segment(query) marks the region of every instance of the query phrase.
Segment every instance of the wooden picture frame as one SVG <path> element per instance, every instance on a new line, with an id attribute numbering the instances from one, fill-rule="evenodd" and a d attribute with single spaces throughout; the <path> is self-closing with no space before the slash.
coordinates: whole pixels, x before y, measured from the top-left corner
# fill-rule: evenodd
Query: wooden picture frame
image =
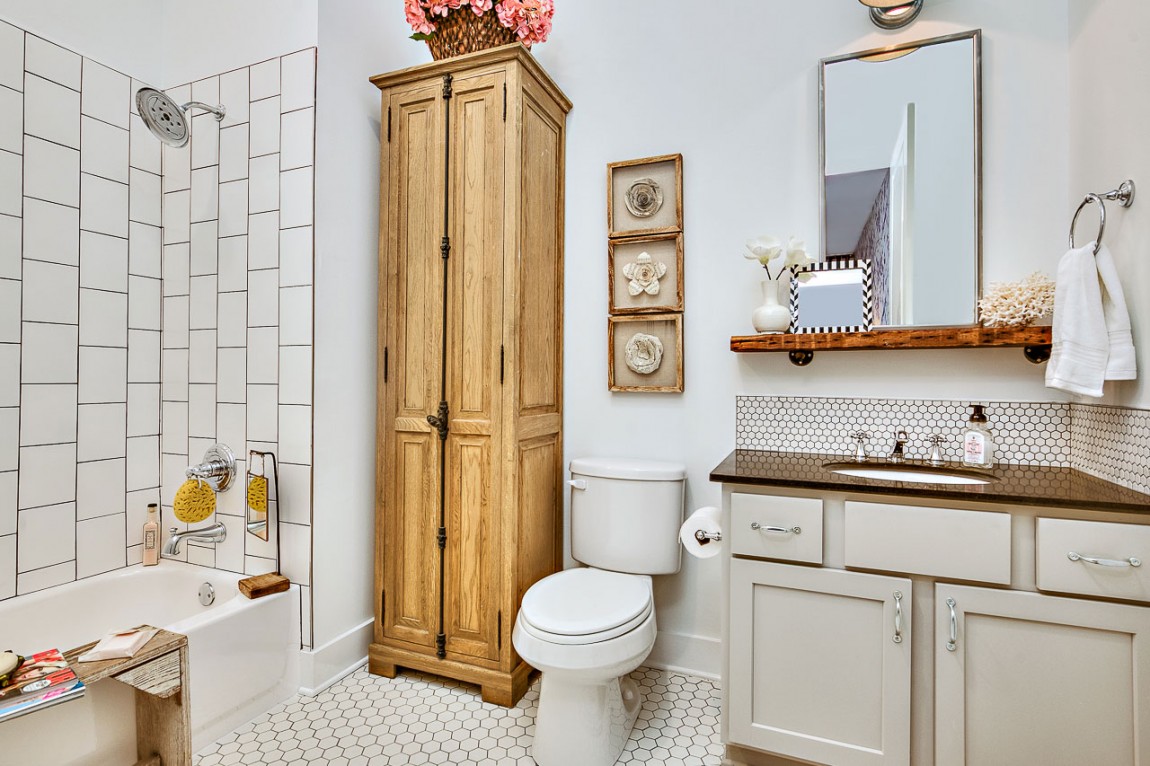
<path id="1" fill-rule="evenodd" d="M 612 316 L 608 318 L 608 349 L 609 391 L 616 392 L 682 393 L 684 388 L 683 365 L 683 316 L 679 314 Z M 659 340 L 656 345 L 661 352 L 661 358 L 656 369 L 645 373 L 634 370 L 627 362 L 627 348 L 638 335 L 651 336 Z M 638 339 L 637 347 L 641 358 L 651 361 L 650 349 L 652 344 L 644 339 Z M 644 356 L 644 345 L 648 351 Z"/>
<path id="2" fill-rule="evenodd" d="M 609 313 L 613 315 L 682 312 L 684 289 L 683 267 L 684 257 L 684 240 L 682 232 L 655 236 L 610 240 L 608 244 L 608 279 Z M 641 255 L 649 255 L 650 263 L 645 268 L 635 269 L 644 265 L 639 260 Z M 659 292 L 651 295 L 652 283 Z"/>
<path id="3" fill-rule="evenodd" d="M 867 260 L 841 260 L 815 263 L 798 272 L 790 284 L 791 334 L 868 332 L 873 328 L 874 296 L 872 263 Z M 818 313 L 813 319 L 808 308 L 808 316 L 804 319 L 802 312 L 803 301 L 802 294 L 806 292 L 810 301 L 811 290 L 825 287 L 831 299 L 820 298 L 824 303 L 818 306 Z M 823 285 L 817 284 L 820 275 L 826 276 Z M 804 275 L 811 275 L 807 281 L 799 278 Z M 853 323 L 854 317 L 858 317 L 858 323 Z M 848 303 L 841 302 L 844 296 Z"/>
<path id="4" fill-rule="evenodd" d="M 608 194 L 607 199 L 608 229 L 610 239 L 682 232 L 683 226 L 682 154 L 672 154 L 608 164 Z"/>

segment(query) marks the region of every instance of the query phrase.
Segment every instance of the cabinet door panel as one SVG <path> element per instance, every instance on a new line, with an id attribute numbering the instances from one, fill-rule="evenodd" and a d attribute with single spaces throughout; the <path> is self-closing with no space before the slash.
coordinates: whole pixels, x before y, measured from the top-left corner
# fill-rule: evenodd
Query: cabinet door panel
<path id="1" fill-rule="evenodd" d="M 384 599 L 383 636 L 432 648 L 438 628 L 440 590 L 436 533 L 439 521 L 439 457 L 442 444 L 425 419 L 438 408 L 441 387 L 442 305 L 442 261 L 439 250 L 443 205 L 441 190 L 443 174 L 443 117 L 439 87 L 430 86 L 392 94 L 389 102 L 394 121 L 392 141 L 385 145 L 384 166 L 390 178 L 387 214 L 391 222 L 384 248 L 387 317 L 381 328 L 389 354 L 388 377 L 382 392 L 382 430 L 380 554 L 382 558 Z"/>
<path id="2" fill-rule="evenodd" d="M 832 765 L 909 764 L 910 694 L 911 581 L 905 579 L 824 569 L 815 569 L 735 559 L 731 561 L 730 652 L 731 660 L 728 720 L 732 742 L 784 755 Z M 902 641 L 895 643 L 896 625 Z"/>
<path id="3" fill-rule="evenodd" d="M 947 766 L 1009 763 L 1013 766 L 1048 766 L 1052 764 L 1101 764 L 1121 766 L 1150 763 L 1150 670 L 1150 608 L 1051 597 L 1032 593 L 941 585 L 936 587 L 936 764 Z M 953 628 L 958 633 L 954 652 L 946 648 Z M 955 601 L 953 626 L 947 598 Z"/>
<path id="4" fill-rule="evenodd" d="M 499 451 L 501 424 L 500 357 L 503 317 L 504 198 L 503 73 L 455 78 L 451 103 L 451 255 L 449 260 L 447 374 L 448 401 L 451 406 L 450 432 L 447 444 L 447 492 L 444 619 L 448 654 L 496 661 L 499 655 L 498 614 L 505 588 L 501 578 Z"/>

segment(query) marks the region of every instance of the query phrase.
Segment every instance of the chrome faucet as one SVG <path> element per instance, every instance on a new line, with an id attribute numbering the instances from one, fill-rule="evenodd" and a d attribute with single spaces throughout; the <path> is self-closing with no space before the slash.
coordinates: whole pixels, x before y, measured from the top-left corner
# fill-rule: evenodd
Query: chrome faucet
<path id="1" fill-rule="evenodd" d="M 216 544 L 224 542 L 227 535 L 227 526 L 221 522 L 198 530 L 179 531 L 177 527 L 171 527 L 170 536 L 162 551 L 163 556 L 171 557 L 179 554 L 180 542 L 185 539 Z"/>
<path id="2" fill-rule="evenodd" d="M 905 461 L 905 454 L 904 449 L 910 438 L 909 435 L 905 429 L 900 429 L 895 431 L 893 447 L 888 457 L 888 461 L 892 463 L 901 463 Z"/>

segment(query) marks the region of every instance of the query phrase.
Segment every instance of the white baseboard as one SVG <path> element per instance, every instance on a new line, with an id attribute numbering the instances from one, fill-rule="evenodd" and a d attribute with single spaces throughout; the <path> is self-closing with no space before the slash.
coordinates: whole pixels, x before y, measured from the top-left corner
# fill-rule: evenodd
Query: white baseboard
<path id="1" fill-rule="evenodd" d="M 369 619 L 363 623 L 352 628 L 321 647 L 300 651 L 300 694 L 313 697 L 340 680 L 367 662 L 368 647 L 372 639 L 373 620 Z"/>
<path id="2" fill-rule="evenodd" d="M 666 631 L 658 631 L 655 646 L 643 665 L 656 668 L 714 680 L 720 680 L 722 648 L 721 639 Z"/>

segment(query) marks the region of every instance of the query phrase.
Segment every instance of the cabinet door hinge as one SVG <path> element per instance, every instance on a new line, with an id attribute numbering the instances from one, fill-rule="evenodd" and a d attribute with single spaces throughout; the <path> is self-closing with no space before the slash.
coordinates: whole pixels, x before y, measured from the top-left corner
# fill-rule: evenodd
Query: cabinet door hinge
<path id="1" fill-rule="evenodd" d="M 497 614 L 497 650 L 501 651 L 502 647 L 502 613 L 500 610 Z"/>
<path id="2" fill-rule="evenodd" d="M 437 658 L 442 659 L 446 657 L 446 636 L 442 632 L 436 635 L 436 654 Z"/>
<path id="3" fill-rule="evenodd" d="M 441 401 L 436 415 L 427 415 L 426 420 L 431 426 L 437 430 L 441 441 L 446 441 L 449 430 L 449 404 L 445 401 Z"/>
<path id="4" fill-rule="evenodd" d="M 500 355 L 500 384 L 503 385 L 505 378 L 505 348 L 501 344 Z"/>
<path id="5" fill-rule="evenodd" d="M 450 255 L 451 247 L 450 237 L 445 235 L 441 240 L 441 256 L 444 260 L 449 259 Z"/>
<path id="6" fill-rule="evenodd" d="M 387 113 L 387 142 L 390 143 L 392 136 L 392 107 L 389 105 Z"/>
<path id="7" fill-rule="evenodd" d="M 383 363 L 383 379 L 386 384 L 388 382 L 389 372 L 389 350 L 386 346 L 384 350 Z"/>
<path id="8" fill-rule="evenodd" d="M 450 99 L 453 94 L 452 89 L 453 77 L 450 73 L 443 76 L 443 99 Z"/>
<path id="9" fill-rule="evenodd" d="M 441 526 L 437 530 L 437 544 L 440 549 L 445 549 L 447 540 L 447 532 L 445 527 Z"/>
<path id="10" fill-rule="evenodd" d="M 505 82 L 503 85 L 503 121 L 506 122 L 507 116 L 507 85 Z"/>

